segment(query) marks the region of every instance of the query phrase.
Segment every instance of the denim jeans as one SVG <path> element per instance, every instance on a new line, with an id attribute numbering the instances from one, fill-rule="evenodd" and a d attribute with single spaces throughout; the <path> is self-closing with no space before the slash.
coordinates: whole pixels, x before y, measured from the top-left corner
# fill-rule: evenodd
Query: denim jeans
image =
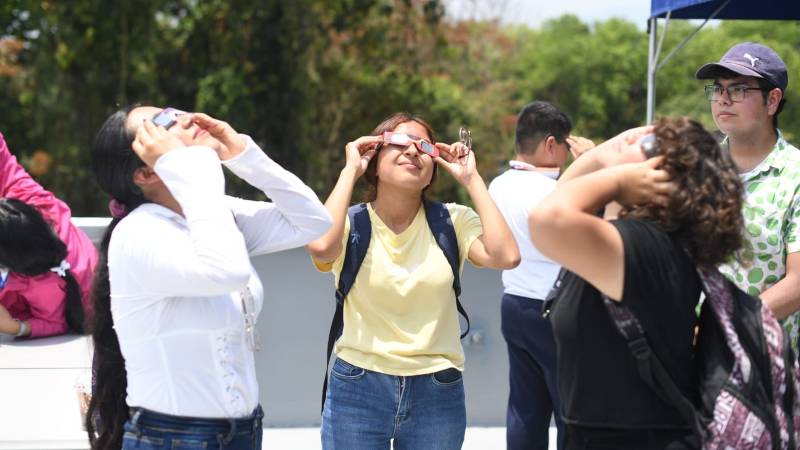
<path id="1" fill-rule="evenodd" d="M 132 408 L 130 418 L 124 425 L 125 432 L 123 437 L 122 450 L 182 450 L 197 449 L 220 450 L 260 450 L 262 446 L 262 438 L 263 428 L 262 424 L 263 412 L 259 405 L 249 418 L 233 419 L 215 419 L 173 416 L 159 413 L 141 408 Z"/>
<path id="2" fill-rule="evenodd" d="M 324 450 L 389 450 L 393 439 L 395 450 L 456 450 L 462 447 L 466 425 L 466 415 L 463 384 L 461 372 L 456 369 L 447 369 L 432 374 L 413 376 L 393 376 L 363 369 L 337 358 L 332 367 L 324 407 L 321 430 L 322 446 Z"/>

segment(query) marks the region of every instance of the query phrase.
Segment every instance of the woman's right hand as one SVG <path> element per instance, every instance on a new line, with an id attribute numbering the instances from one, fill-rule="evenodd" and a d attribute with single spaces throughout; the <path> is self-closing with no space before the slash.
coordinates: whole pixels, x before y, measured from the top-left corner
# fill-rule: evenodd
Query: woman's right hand
<path id="1" fill-rule="evenodd" d="M 176 148 L 180 148 L 185 146 L 178 137 L 168 132 L 164 127 L 155 125 L 151 120 L 145 120 L 137 131 L 132 147 L 134 151 L 145 164 L 152 168 L 161 156 Z"/>
<path id="2" fill-rule="evenodd" d="M 376 148 L 384 139 L 380 136 L 363 136 L 353 141 L 348 143 L 345 148 L 346 163 L 345 167 L 354 170 L 357 178 L 363 175 L 366 170 L 370 160 L 374 157 L 377 152 Z"/>

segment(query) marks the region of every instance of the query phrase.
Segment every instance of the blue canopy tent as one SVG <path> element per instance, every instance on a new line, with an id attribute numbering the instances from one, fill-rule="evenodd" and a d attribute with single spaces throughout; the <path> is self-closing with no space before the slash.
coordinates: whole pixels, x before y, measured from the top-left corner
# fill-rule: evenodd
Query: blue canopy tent
<path id="1" fill-rule="evenodd" d="M 658 70 L 689 42 L 694 36 L 710 19 L 795 20 L 800 20 L 800 1 L 796 0 L 651 0 L 651 11 L 648 23 L 649 43 L 648 72 L 647 111 L 647 123 L 652 122 L 655 110 L 655 81 Z M 662 45 L 671 19 L 704 19 L 702 23 L 659 62 L 659 58 Z M 659 40 L 658 34 L 658 19 L 664 19 L 664 27 Z"/>

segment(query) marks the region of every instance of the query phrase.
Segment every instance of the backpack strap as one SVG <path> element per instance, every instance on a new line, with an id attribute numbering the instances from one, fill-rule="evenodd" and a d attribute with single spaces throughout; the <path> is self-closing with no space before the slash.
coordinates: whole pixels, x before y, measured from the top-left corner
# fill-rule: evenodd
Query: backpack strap
<path id="1" fill-rule="evenodd" d="M 460 281 L 460 257 L 457 237 L 455 231 L 449 211 L 443 203 L 426 200 L 424 200 L 424 204 L 427 222 L 434 237 L 438 245 L 444 254 L 451 268 L 453 276 L 453 289 L 455 293 L 457 310 L 464 318 L 466 322 L 466 330 L 459 336 L 462 340 L 468 333 L 470 329 L 470 320 L 466 311 L 460 301 L 461 288 Z"/>
<path id="2" fill-rule="evenodd" d="M 559 272 L 557 278 L 544 300 L 542 307 L 542 317 L 547 318 L 549 317 L 560 295 L 563 286 L 563 282 L 568 272 L 568 270 L 562 267 Z"/>
<path id="3" fill-rule="evenodd" d="M 346 243 L 344 261 L 339 277 L 338 284 L 335 294 L 336 303 L 334 315 L 330 326 L 326 354 L 326 366 L 322 394 L 322 403 L 321 408 L 323 408 L 327 389 L 328 375 L 330 360 L 335 342 L 341 335 L 343 330 L 343 303 L 353 284 L 367 252 L 371 237 L 371 223 L 366 204 L 362 203 L 350 207 L 347 212 L 350 224 L 350 232 Z"/>
<path id="4" fill-rule="evenodd" d="M 795 393 L 795 386 L 794 369 L 796 361 L 793 350 L 788 337 L 788 333 L 784 332 L 784 337 L 783 341 L 784 349 L 784 353 L 783 357 L 785 366 L 785 379 L 787 387 L 783 400 L 783 407 L 786 414 L 786 420 L 789 437 L 789 448 L 797 448 L 795 441 L 794 415 Z"/>
<path id="5" fill-rule="evenodd" d="M 701 437 L 702 428 L 695 408 L 691 401 L 686 398 L 674 382 L 651 348 L 647 340 L 641 323 L 630 308 L 623 304 L 612 300 L 603 294 L 602 300 L 614 324 L 627 343 L 629 349 L 636 362 L 640 377 L 662 400 L 676 408 L 684 418 L 697 436 Z"/>

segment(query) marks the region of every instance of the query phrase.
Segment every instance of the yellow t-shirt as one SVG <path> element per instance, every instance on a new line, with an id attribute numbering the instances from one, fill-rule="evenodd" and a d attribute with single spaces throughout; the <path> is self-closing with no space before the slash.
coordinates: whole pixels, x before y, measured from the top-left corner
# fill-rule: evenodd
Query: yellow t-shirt
<path id="1" fill-rule="evenodd" d="M 368 204 L 372 233 L 367 253 L 344 304 L 343 316 L 344 330 L 333 351 L 346 362 L 372 371 L 399 376 L 410 376 L 430 373 L 452 367 L 463 370 L 464 356 L 460 340 L 460 328 L 453 287 L 452 270 L 431 232 L 422 207 L 406 230 L 397 235 L 387 227 Z M 472 242 L 482 234 L 481 222 L 475 211 L 468 207 L 452 203 L 447 205 L 455 230 L 459 248 L 461 271 Z M 331 263 L 323 264 L 313 260 L 317 269 L 324 272 L 333 271 L 336 286 L 344 259 L 344 249 L 337 259 Z M 350 224 L 347 219 L 342 239 L 345 246 L 349 234 Z"/>

